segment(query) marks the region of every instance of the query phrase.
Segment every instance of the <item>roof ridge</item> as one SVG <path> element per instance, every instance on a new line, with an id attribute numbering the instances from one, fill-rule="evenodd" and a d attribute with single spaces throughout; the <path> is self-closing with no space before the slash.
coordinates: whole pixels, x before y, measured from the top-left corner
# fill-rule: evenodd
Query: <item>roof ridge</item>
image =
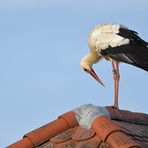
<path id="1" fill-rule="evenodd" d="M 119 121 L 122 121 L 135 124 L 142 125 L 146 125 L 147 127 L 148 123 L 148 114 L 135 112 L 130 111 L 126 110 L 120 110 L 114 109 L 111 107 L 107 107 L 109 106 L 105 107 L 109 112 L 110 114 L 111 119 Z"/>
<path id="2" fill-rule="evenodd" d="M 131 135 L 127 134 L 122 127 L 118 123 L 120 119 L 120 121 L 124 122 L 125 125 L 131 123 L 135 124 L 137 127 L 136 123 L 140 125 L 140 122 L 143 126 L 140 127 L 144 127 L 148 125 L 148 115 L 143 113 L 135 113 L 130 111 L 113 109 L 114 108 L 108 107 L 101 107 L 90 104 L 80 106 L 72 111 L 65 113 L 61 115 L 55 120 L 35 130 L 24 135 L 23 139 L 7 147 L 10 148 L 16 148 L 20 147 L 22 148 L 35 147 L 40 145 L 46 142 L 52 138 L 63 132 L 64 132 L 69 129 L 75 128 L 78 124 L 78 127 L 84 128 L 88 130 L 92 129 L 94 133 L 94 137 L 96 136 L 105 143 L 109 143 L 112 147 L 119 147 L 125 145 L 129 148 L 134 146 L 136 147 L 140 147 L 140 146 L 137 142 L 132 139 Z M 83 130 L 79 131 L 77 136 L 81 137 L 84 133 L 85 139 L 88 135 Z M 146 140 L 147 137 L 142 137 Z M 133 122 L 129 122 L 130 119 Z M 88 138 L 88 140 L 91 139 L 92 138 Z M 118 120 L 118 121 L 114 121 L 114 120 Z M 140 135 L 139 138 L 141 138 Z M 79 140 L 82 141 L 82 139 Z M 71 140 L 72 142 L 72 137 Z"/>

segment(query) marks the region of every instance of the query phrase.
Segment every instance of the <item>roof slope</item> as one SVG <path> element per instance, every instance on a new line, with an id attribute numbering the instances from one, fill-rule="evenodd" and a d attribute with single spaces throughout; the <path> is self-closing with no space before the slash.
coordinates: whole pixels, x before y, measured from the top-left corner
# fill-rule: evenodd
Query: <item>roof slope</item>
<path id="1" fill-rule="evenodd" d="M 141 113 L 136 113 L 124 110 L 117 110 L 110 107 L 100 107 L 89 104 L 88 105 L 84 105 L 72 111 L 66 113 L 60 116 L 54 121 L 27 134 L 19 141 L 9 146 L 8 148 L 30 148 L 34 147 L 39 148 L 74 148 L 72 147 L 81 148 L 132 148 L 136 147 L 147 148 L 148 146 L 148 115 Z"/>

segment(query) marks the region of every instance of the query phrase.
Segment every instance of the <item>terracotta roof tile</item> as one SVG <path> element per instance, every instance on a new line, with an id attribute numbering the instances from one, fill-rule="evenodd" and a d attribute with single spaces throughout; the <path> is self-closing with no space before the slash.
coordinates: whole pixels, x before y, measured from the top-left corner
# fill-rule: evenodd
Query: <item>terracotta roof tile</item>
<path id="1" fill-rule="evenodd" d="M 72 137 L 73 140 L 78 141 L 83 141 L 91 138 L 94 137 L 95 133 L 95 131 L 91 129 L 87 129 L 80 126 L 79 126 L 73 134 Z"/>
<path id="2" fill-rule="evenodd" d="M 38 146 L 35 147 L 37 148 L 52 148 L 56 147 L 56 144 L 51 143 L 47 142 Z M 19 148 L 19 147 L 18 146 L 18 148 Z"/>
<path id="3" fill-rule="evenodd" d="M 140 146 L 126 135 L 124 134 L 122 129 L 116 124 L 109 119 L 109 118 L 105 116 L 102 116 L 94 120 L 93 125 L 92 123 L 92 128 L 95 130 L 99 137 L 101 137 L 101 138 L 104 142 L 111 143 L 109 144 L 113 147 L 125 147 L 136 146 Z"/>
<path id="4" fill-rule="evenodd" d="M 51 144 L 52 143 L 56 143 L 55 144 L 64 142 L 70 140 L 73 134 L 73 132 L 74 134 L 77 128 L 78 127 L 76 127 L 72 128 L 71 128 L 65 131 L 50 139 Z"/>
<path id="5" fill-rule="evenodd" d="M 109 107 L 104 108 L 98 107 L 94 107 L 94 109 L 92 105 L 86 105 L 87 109 L 83 106 L 82 108 L 73 111 L 68 112 L 62 115 L 56 120 L 48 124 L 25 135 L 23 139 L 9 146 L 9 148 L 30 148 L 34 147 L 39 148 L 74 148 L 72 147 L 79 148 L 132 148 L 136 147 L 147 148 L 148 146 L 148 114 L 137 113 L 121 110 L 116 110 Z M 89 119 L 91 123 L 91 128 L 90 126 Z M 84 116 L 82 115 L 84 111 Z M 79 113 L 80 110 L 80 115 Z"/>
<path id="6" fill-rule="evenodd" d="M 97 137 L 99 136 L 96 135 L 95 136 L 85 141 L 82 141 L 77 144 L 76 148 L 98 148 L 101 143 L 101 139 Z"/>
<path id="7" fill-rule="evenodd" d="M 105 107 L 109 110 L 111 118 L 111 119 L 120 120 L 132 123 L 143 125 L 148 125 L 148 115 L 143 113 L 131 112 L 132 111 L 122 110 L 117 110 L 110 107 Z"/>
<path id="8" fill-rule="evenodd" d="M 111 133 L 119 131 L 122 131 L 121 128 L 114 123 L 112 122 L 111 121 L 107 116 L 102 115 L 102 117 L 101 115 L 98 119 L 97 117 L 92 124 L 92 127 L 97 134 L 99 136 L 100 136 L 103 141 L 106 141 L 107 138 Z"/>
<path id="9" fill-rule="evenodd" d="M 36 146 L 44 142 L 62 132 L 74 126 L 75 125 L 77 125 L 77 122 L 75 118 L 73 117 L 75 117 L 75 113 L 73 112 L 70 112 L 66 113 L 62 115 L 56 120 L 55 121 L 48 124 L 36 130 L 25 135 L 25 137 L 27 137 L 32 140 L 34 146 Z"/>
<path id="10" fill-rule="evenodd" d="M 104 142 L 102 142 L 99 146 L 99 148 L 110 148 L 112 147 L 108 144 Z"/>
<path id="11" fill-rule="evenodd" d="M 77 142 L 72 140 L 68 140 L 70 141 L 66 141 L 65 143 L 60 143 L 56 145 L 56 148 L 75 148 L 77 144 Z"/>
<path id="12" fill-rule="evenodd" d="M 138 147 L 136 148 L 140 147 L 140 145 L 129 137 L 122 132 L 120 132 L 116 131 L 118 132 L 114 132 L 107 138 L 106 142 L 109 143 L 110 143 L 110 145 L 114 148 L 125 148 Z"/>
<path id="13" fill-rule="evenodd" d="M 144 125 L 132 124 L 127 122 L 119 121 L 113 121 L 118 125 L 119 125 L 126 134 L 133 136 L 135 136 L 145 138 L 143 137 L 148 137 L 148 126 Z"/>
<path id="14" fill-rule="evenodd" d="M 76 119 L 75 116 L 76 116 L 75 112 L 71 111 L 66 113 L 65 113 L 58 117 L 60 119 L 61 118 L 65 120 L 69 127 L 71 127 L 71 128 L 76 126 L 78 124 Z"/>
<path id="15" fill-rule="evenodd" d="M 148 145 L 148 126 L 144 125 L 140 125 L 126 122 L 120 121 L 113 121 L 116 122 L 117 126 L 118 124 L 128 136 L 135 141 L 136 141 L 141 144 L 141 143 L 146 144 Z"/>
<path id="16" fill-rule="evenodd" d="M 13 144 L 8 147 L 13 148 L 32 148 L 33 147 L 33 143 L 32 143 L 31 139 L 24 137 L 24 138 Z"/>
<path id="17" fill-rule="evenodd" d="M 22 140 L 16 143 L 11 145 L 10 147 L 13 148 L 18 148 L 21 144 L 22 146 L 22 143 L 24 143 L 23 146 L 25 147 L 23 148 L 27 148 L 37 146 L 45 142 L 49 139 L 50 139 L 55 136 L 68 129 L 78 124 L 76 119 L 75 117 L 75 113 L 71 111 L 72 112 L 68 112 L 62 115 L 56 120 L 47 124 L 46 125 L 39 128 L 25 135 L 24 136 Z"/>

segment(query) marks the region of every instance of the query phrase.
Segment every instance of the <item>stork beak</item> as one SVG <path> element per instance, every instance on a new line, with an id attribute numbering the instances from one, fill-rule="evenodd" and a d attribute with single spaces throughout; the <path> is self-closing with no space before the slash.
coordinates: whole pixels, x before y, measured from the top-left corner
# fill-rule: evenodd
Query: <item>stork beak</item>
<path id="1" fill-rule="evenodd" d="M 103 82 L 101 80 L 97 75 L 93 69 L 92 68 L 89 72 L 90 75 L 96 80 L 103 86 L 104 86 Z"/>

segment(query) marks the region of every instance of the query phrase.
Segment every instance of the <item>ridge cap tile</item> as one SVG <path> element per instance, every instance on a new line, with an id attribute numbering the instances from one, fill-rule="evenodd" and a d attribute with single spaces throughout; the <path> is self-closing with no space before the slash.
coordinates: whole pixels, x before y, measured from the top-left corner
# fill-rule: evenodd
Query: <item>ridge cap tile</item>
<path id="1" fill-rule="evenodd" d="M 131 123 L 142 125 L 148 125 L 148 114 L 144 113 L 132 112 L 133 111 L 124 110 L 120 110 L 114 109 L 110 107 L 105 107 L 110 113 L 110 115 L 111 119 L 115 120 L 119 120 Z"/>
<path id="2" fill-rule="evenodd" d="M 106 116 L 104 115 L 105 116 L 101 116 L 97 118 L 96 118 L 92 124 L 92 127 L 100 138 L 105 142 L 109 143 L 112 147 L 128 148 L 134 146 L 140 147 L 140 145 L 136 142 L 132 140 L 129 136 L 125 134 L 123 130 L 114 122 Z"/>
<path id="3" fill-rule="evenodd" d="M 77 124 L 78 126 L 78 123 L 76 119 L 76 113 L 72 111 L 68 111 L 70 112 L 67 112 L 59 116 L 58 118 L 62 118 L 66 121 L 70 128 L 72 128 L 76 126 Z"/>
<path id="4" fill-rule="evenodd" d="M 55 120 L 54 121 L 47 124 L 39 128 L 24 135 L 24 137 L 27 137 L 32 141 L 33 145 L 33 146 L 37 146 L 51 138 L 66 130 L 70 128 L 63 118 L 57 118 L 59 119 Z"/>
<path id="5" fill-rule="evenodd" d="M 32 142 L 29 138 L 26 137 L 8 146 L 7 148 L 29 148 L 33 147 L 33 143 Z"/>
<path id="6" fill-rule="evenodd" d="M 107 137 L 113 132 L 118 131 L 122 131 L 122 129 L 117 125 L 111 121 L 108 117 L 104 115 L 105 116 L 101 116 L 95 119 L 92 124 L 92 128 L 94 129 L 98 136 L 100 136 L 100 138 L 104 141 L 106 141 Z"/>

